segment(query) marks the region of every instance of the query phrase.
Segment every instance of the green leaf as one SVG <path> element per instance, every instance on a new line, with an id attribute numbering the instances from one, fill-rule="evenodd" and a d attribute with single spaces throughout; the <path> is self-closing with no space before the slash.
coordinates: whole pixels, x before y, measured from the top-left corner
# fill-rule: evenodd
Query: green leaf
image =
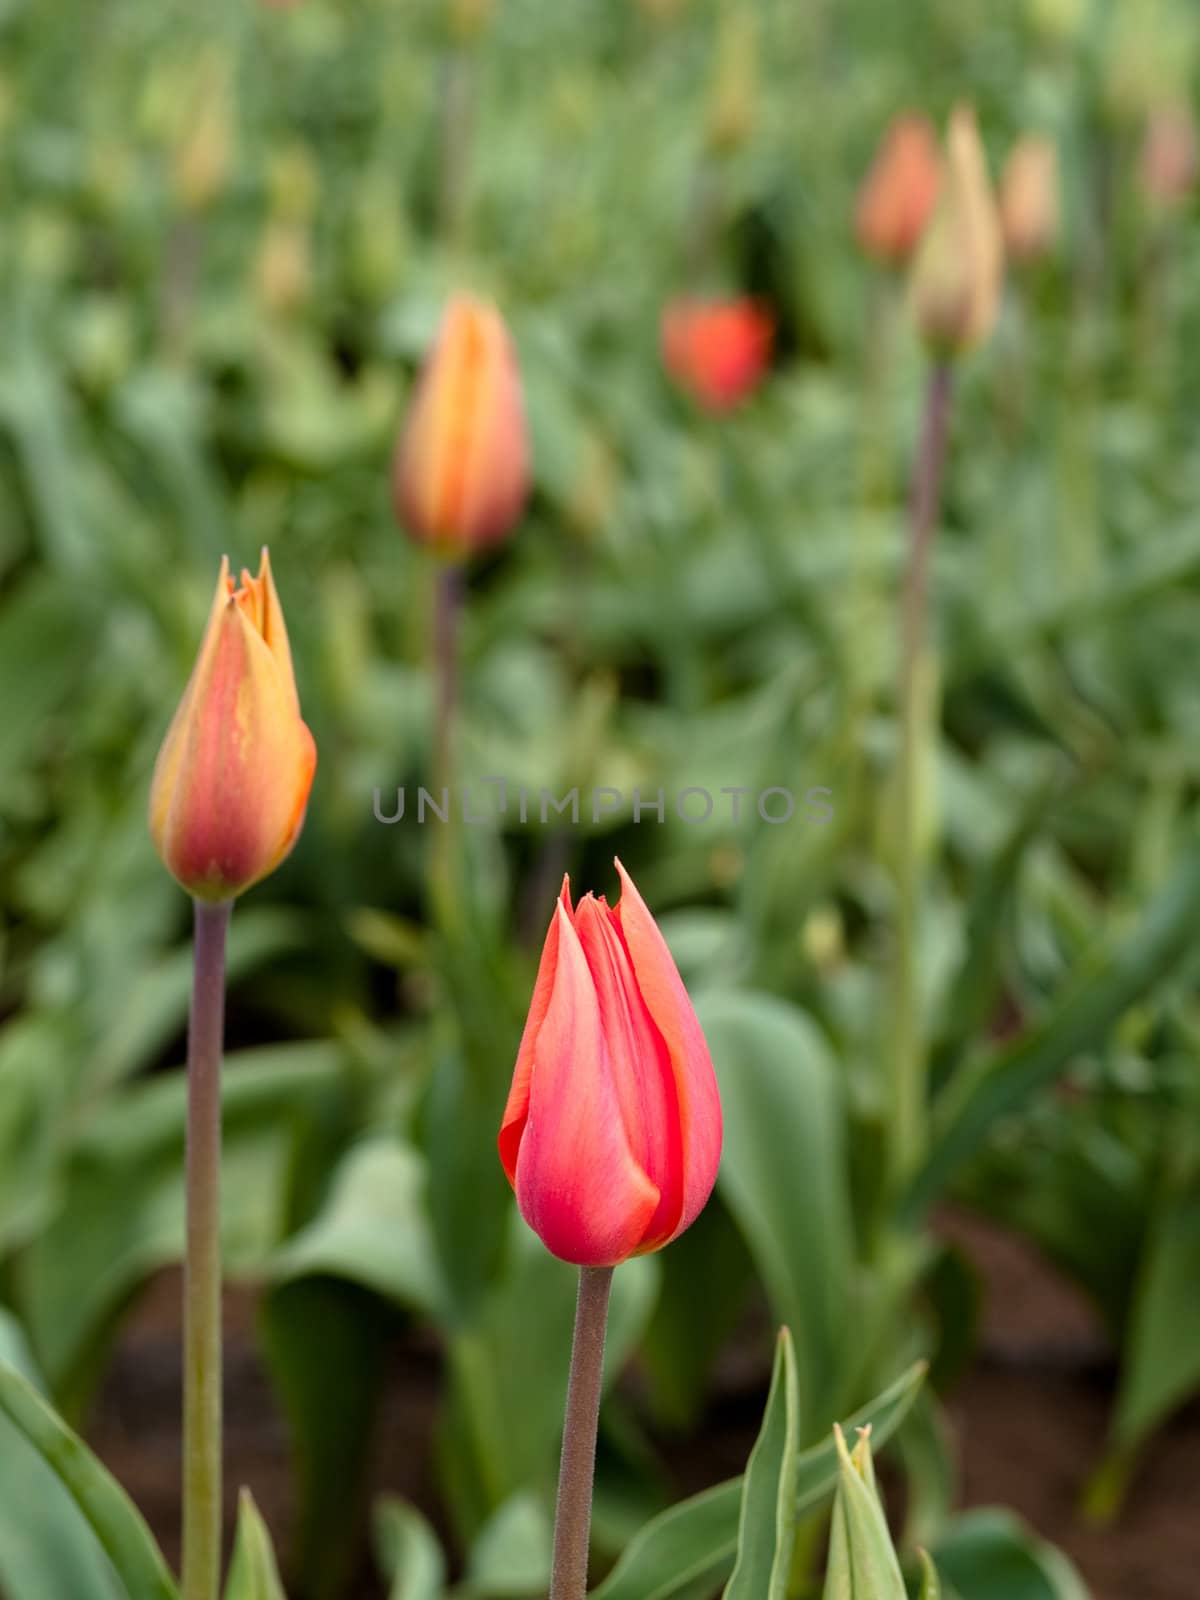
<path id="1" fill-rule="evenodd" d="M 783 1327 L 778 1338 L 771 1384 L 761 1429 L 749 1459 L 743 1481 L 736 1565 L 725 1591 L 725 1600 L 786 1600 L 794 1541 L 799 1410 L 794 1349 L 789 1331 Z"/>
<path id="2" fill-rule="evenodd" d="M 921 1586 L 919 1592 L 918 1600 L 941 1600 L 941 1589 L 936 1567 L 928 1552 L 922 1549 L 918 1553 L 921 1566 Z"/>
<path id="3" fill-rule="evenodd" d="M 738 1477 L 677 1504 L 650 1521 L 636 1535 L 608 1577 L 597 1588 L 591 1600 L 706 1600 L 731 1574 L 737 1551 L 742 1480 Z M 842 1424 L 847 1431 L 871 1425 L 874 1440 L 881 1446 L 901 1424 L 924 1380 L 926 1365 L 918 1362 L 886 1390 Z M 796 1516 L 798 1520 L 822 1504 L 838 1480 L 837 1450 L 832 1437 L 800 1453 L 796 1466 Z"/>
<path id="4" fill-rule="evenodd" d="M 772 997 L 733 991 L 712 991 L 697 998 L 696 1009 L 709 1044 L 720 1085 L 725 1121 L 724 1147 L 719 1180 L 722 1195 L 744 1234 L 780 1322 L 788 1326 L 796 1343 L 800 1409 L 808 1438 L 822 1432 L 836 1413 L 846 1374 L 844 1327 L 853 1254 L 850 1208 L 845 1181 L 844 1122 L 838 1074 L 820 1035 L 801 1012 Z"/>
<path id="5" fill-rule="evenodd" d="M 15 1369 L 0 1363 L 0 1408 L 49 1466 L 71 1496 L 111 1562 L 129 1600 L 178 1600 L 178 1589 L 145 1521 L 112 1475 Z"/>
<path id="6" fill-rule="evenodd" d="M 933 1552 L 939 1573 L 948 1590 L 960 1594 L 963 1600 L 1091 1600 L 1088 1591 L 1072 1565 L 1060 1551 L 1038 1539 L 1013 1515 L 997 1508 L 970 1511 L 955 1519 L 938 1539 Z"/>
<path id="7" fill-rule="evenodd" d="M 542 1499 L 534 1493 L 523 1490 L 505 1502 L 486 1523 L 472 1547 L 467 1565 L 466 1579 L 469 1592 L 491 1600 L 522 1600 L 545 1593 L 550 1584 L 553 1540 L 553 1522 Z"/>
<path id="8" fill-rule="evenodd" d="M 72 1600 L 117 1600 L 124 1591 L 97 1539 L 66 1487 L 28 1438 L 4 1415 L 0 1415 L 0 1593 L 10 1596 L 70 1596 Z M 6 1312 L 0 1309 L 0 1360 L 14 1368 L 36 1387 L 41 1387 L 19 1324 Z"/>
<path id="9" fill-rule="evenodd" d="M 943 1191 L 948 1180 L 983 1144 L 999 1119 L 1020 1108 L 1032 1095 L 1066 1069 L 1076 1056 L 1099 1043 L 1118 1019 L 1158 983 L 1193 946 L 1200 929 L 1200 845 L 1194 845 L 1172 870 L 1168 884 L 1151 904 L 1137 929 L 1086 976 L 1046 1019 L 1009 1046 L 987 1056 L 957 1074 L 935 1107 L 935 1130 L 931 1154 L 904 1199 L 905 1216 L 915 1218 Z"/>
<path id="10" fill-rule="evenodd" d="M 831 1528 L 829 1556 L 823 1600 L 907 1600 L 906 1589 L 877 1488 L 871 1457 L 869 1434 L 861 1433 L 851 1453 L 840 1428 L 835 1430 L 839 1475 Z"/>
<path id="11" fill-rule="evenodd" d="M 390 1581 L 389 1600 L 440 1600 L 446 1579 L 446 1564 L 438 1539 L 424 1517 L 413 1507 L 398 1499 L 390 1497 L 380 1503 L 375 1512 L 375 1545 L 381 1570 Z"/>
<path id="12" fill-rule="evenodd" d="M 279 1575 L 270 1535 L 248 1489 L 243 1488 L 240 1495 L 238 1528 L 224 1600 L 287 1600 Z"/>
<path id="13" fill-rule="evenodd" d="M 305 1574 L 305 1594 L 313 1600 L 344 1594 L 358 1550 L 359 1518 L 369 1452 L 397 1316 L 386 1302 L 358 1285 L 326 1275 L 288 1281 L 270 1292 L 261 1313 L 266 1358 L 289 1424 L 299 1501 L 292 1565 Z"/>
<path id="14" fill-rule="evenodd" d="M 1114 1424 L 1114 1436 L 1124 1451 L 1135 1447 L 1200 1381 L 1200 1187 L 1192 1186 L 1186 1191 L 1167 1195 L 1152 1222 L 1141 1272 L 1130 1311 L 1128 1339 Z"/>

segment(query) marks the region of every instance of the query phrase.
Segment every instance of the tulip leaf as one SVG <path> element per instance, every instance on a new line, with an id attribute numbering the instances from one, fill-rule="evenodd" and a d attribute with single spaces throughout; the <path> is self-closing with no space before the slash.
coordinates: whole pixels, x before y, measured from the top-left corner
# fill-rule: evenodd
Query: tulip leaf
<path id="1" fill-rule="evenodd" d="M 539 1495 L 524 1490 L 510 1498 L 490 1518 L 473 1544 L 467 1564 L 466 1585 L 471 1594 L 493 1600 L 516 1600 L 545 1593 L 550 1586 L 554 1522 Z"/>
<path id="2" fill-rule="evenodd" d="M 851 1452 L 840 1429 L 835 1433 L 839 1474 L 831 1527 L 829 1554 L 823 1600 L 907 1600 L 906 1588 L 875 1481 L 868 1433 L 861 1433 Z"/>
<path id="3" fill-rule="evenodd" d="M 125 1592 L 100 1544 L 66 1486 L 30 1440 L 6 1415 L 0 1413 L 0 1594 L 11 1596 L 70 1596 L 72 1600 L 117 1600 Z M 20 1326 L 6 1311 L 0 1310 L 0 1359 L 15 1369 L 37 1388 L 41 1387 Z"/>
<path id="4" fill-rule="evenodd" d="M 744 1235 L 780 1321 L 790 1327 L 796 1346 L 800 1409 L 808 1438 L 824 1430 L 837 1413 L 839 1386 L 846 1382 L 846 1349 L 843 1335 L 853 1254 L 851 1219 L 845 1176 L 844 1125 L 838 1075 L 820 1035 L 800 1011 L 772 997 L 738 991 L 710 991 L 697 997 L 696 1009 L 709 1044 L 720 1085 L 725 1122 L 724 1153 L 718 1182 L 724 1199 Z"/>
<path id="5" fill-rule="evenodd" d="M 114 1477 L 46 1403 L 27 1380 L 12 1367 L 0 1363 L 0 1409 L 50 1467 L 88 1523 L 107 1556 L 129 1600 L 178 1600 L 178 1589 L 145 1521 Z"/>
<path id="6" fill-rule="evenodd" d="M 1030 1533 L 1019 1518 L 1006 1511 L 991 1508 L 970 1511 L 954 1519 L 940 1536 L 933 1550 L 946 1598 L 961 1596 L 963 1600 L 1090 1600 L 1088 1591 L 1072 1564 L 1062 1553 Z"/>
<path id="7" fill-rule="evenodd" d="M 919 1550 L 919 1557 L 921 1568 L 921 1584 L 917 1600 L 941 1600 L 941 1588 L 936 1566 L 927 1551 Z"/>
<path id="8" fill-rule="evenodd" d="M 1169 881 L 1149 907 L 1137 928 L 1088 973 L 1046 1018 L 1014 1042 L 964 1067 L 951 1081 L 936 1107 L 933 1150 L 905 1196 L 905 1213 L 912 1218 L 920 1214 L 944 1189 L 947 1182 L 986 1140 L 998 1119 L 1021 1107 L 1033 1093 L 1053 1081 L 1079 1053 L 1097 1046 L 1120 1017 L 1158 983 L 1194 945 L 1200 928 L 1200 843 L 1195 843 L 1172 869 Z"/>
<path id="9" fill-rule="evenodd" d="M 744 1474 L 736 1565 L 725 1591 L 725 1600 L 786 1600 L 794 1539 L 799 1411 L 794 1349 L 789 1330 L 780 1330 L 764 1420 Z"/>
<path id="10" fill-rule="evenodd" d="M 387 1600 L 441 1600 L 446 1580 L 446 1563 L 439 1541 L 426 1520 L 416 1508 L 395 1497 L 387 1497 L 376 1508 L 374 1523 L 374 1541 L 381 1570 L 391 1583 Z"/>
<path id="11" fill-rule="evenodd" d="M 742 1478 L 727 1481 L 681 1502 L 652 1519 L 634 1537 L 609 1576 L 596 1589 L 591 1600 L 706 1600 L 729 1577 L 737 1557 Z M 904 1420 L 924 1379 L 926 1367 L 922 1361 L 909 1368 L 898 1380 L 844 1423 L 847 1433 L 870 1424 L 874 1441 L 881 1446 Z M 796 1462 L 795 1513 L 797 1520 L 821 1505 L 838 1482 L 838 1458 L 833 1437 L 800 1452 Z"/>
<path id="12" fill-rule="evenodd" d="M 270 1535 L 249 1491 L 243 1488 L 240 1498 L 238 1528 L 225 1594 L 225 1600 L 287 1600 L 279 1574 Z"/>

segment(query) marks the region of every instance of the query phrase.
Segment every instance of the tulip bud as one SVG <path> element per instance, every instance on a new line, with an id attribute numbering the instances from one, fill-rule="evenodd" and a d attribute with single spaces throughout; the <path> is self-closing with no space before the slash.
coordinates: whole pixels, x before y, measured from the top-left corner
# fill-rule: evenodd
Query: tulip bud
<path id="1" fill-rule="evenodd" d="M 1013 261 L 1028 262 L 1049 254 L 1056 240 L 1060 221 L 1058 159 L 1056 146 L 1045 136 L 1029 135 L 1019 140 L 1011 151 L 1002 176 L 1000 188 L 1000 210 L 1005 251 Z"/>
<path id="2" fill-rule="evenodd" d="M 663 1247 L 691 1225 L 707 1200 L 716 1179 L 722 1140 L 722 1116 L 715 1074 L 699 1024 L 661 932 L 619 861 L 622 895 L 615 909 L 588 893 L 573 911 L 566 880 L 546 941 L 499 1138 L 500 1156 L 525 1220 L 554 1255 L 581 1266 L 608 1266 Z"/>
<path id="3" fill-rule="evenodd" d="M 1058 46 L 1073 44 L 1081 37 L 1088 21 L 1089 0 L 1026 0 L 1026 14 L 1032 27 L 1046 43 Z"/>
<path id="4" fill-rule="evenodd" d="M 167 868 L 195 898 L 214 902 L 234 897 L 274 870 L 289 853 L 301 829 L 316 762 L 315 744 L 301 717 L 283 616 L 265 548 L 257 578 L 244 569 L 236 588 L 224 558 L 206 632 L 192 674 L 158 757 L 151 788 L 149 822 L 152 839 Z"/>
<path id="5" fill-rule="evenodd" d="M 855 232 L 866 254 L 893 265 L 908 261 L 924 230 L 937 199 L 941 181 L 941 159 L 934 130 L 927 117 L 911 113 L 900 116 L 892 123 L 860 190 L 855 217 Z"/>
<path id="6" fill-rule="evenodd" d="M 232 72 L 229 60 L 215 53 L 201 58 L 183 94 L 172 172 L 175 194 L 189 210 L 200 211 L 212 204 L 224 187 L 233 162 L 234 126 Z"/>
<path id="7" fill-rule="evenodd" d="M 1147 122 L 1140 156 L 1140 178 L 1146 197 L 1155 205 L 1163 209 L 1175 209 L 1187 201 L 1196 183 L 1198 163 L 1196 124 L 1190 106 L 1181 101 L 1162 105 L 1152 111 Z"/>
<path id="8" fill-rule="evenodd" d="M 521 514 L 528 491 L 528 450 L 520 377 L 512 345 L 501 317 L 492 305 L 461 295 L 449 304 L 432 352 L 425 363 L 394 457 L 392 484 L 397 517 L 414 538 L 449 555 L 460 556 L 503 540 Z"/>
<path id="9" fill-rule="evenodd" d="M 311 263 L 309 233 L 306 225 L 272 218 L 264 226 L 254 270 L 256 289 L 263 305 L 270 314 L 284 315 L 302 304 L 309 295 L 311 284 Z"/>
<path id="10" fill-rule="evenodd" d="M 943 183 L 938 204 L 915 257 L 911 285 L 912 306 L 917 325 L 926 342 L 941 355 L 953 355 L 970 349 L 988 336 L 998 317 L 1003 270 L 1003 245 L 1000 223 L 988 176 L 985 156 L 972 109 L 961 105 L 954 110 L 949 127 Z"/>
<path id="11" fill-rule="evenodd" d="M 709 143 L 714 150 L 731 152 L 746 141 L 753 128 L 758 92 L 758 41 L 756 12 L 745 0 L 727 0 L 721 16 L 716 53 L 716 68 L 708 116 Z"/>
<path id="12" fill-rule="evenodd" d="M 669 305 L 663 313 L 660 332 L 662 358 L 669 375 L 704 408 L 717 413 L 731 409 L 757 386 L 770 359 L 774 330 L 771 314 L 758 302 L 745 298 L 711 301 L 680 299 Z"/>

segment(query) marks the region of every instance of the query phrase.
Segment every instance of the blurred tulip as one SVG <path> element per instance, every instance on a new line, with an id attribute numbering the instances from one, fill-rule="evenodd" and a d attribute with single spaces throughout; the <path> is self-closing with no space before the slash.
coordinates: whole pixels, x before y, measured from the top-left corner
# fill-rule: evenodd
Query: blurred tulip
<path id="1" fill-rule="evenodd" d="M 756 10 L 745 0 L 726 0 L 721 16 L 716 49 L 716 67 L 708 113 L 708 136 L 711 147 L 716 151 L 732 152 L 746 141 L 753 129 L 758 97 L 758 35 Z"/>
<path id="2" fill-rule="evenodd" d="M 944 175 L 939 201 L 914 259 L 911 286 L 913 313 L 922 338 L 940 355 L 953 355 L 974 347 L 989 335 L 998 316 L 1003 275 L 1003 244 L 1000 221 L 987 171 L 986 158 L 972 109 L 962 104 L 952 112 L 948 133 Z"/>
<path id="3" fill-rule="evenodd" d="M 205 210 L 220 194 L 231 170 L 234 148 L 234 119 L 232 65 L 226 56 L 215 51 L 201 57 L 182 93 L 172 167 L 173 191 L 185 207 L 193 211 Z"/>
<path id="4" fill-rule="evenodd" d="M 723 300 L 681 299 L 670 304 L 663 313 L 660 336 L 663 362 L 672 379 L 705 408 L 718 413 L 731 409 L 757 386 L 769 362 L 774 334 L 773 320 L 765 307 L 750 298 Z"/>
<path id="5" fill-rule="evenodd" d="M 1151 112 L 1146 125 L 1140 157 L 1140 179 L 1145 194 L 1151 202 L 1165 209 L 1174 209 L 1185 203 L 1191 195 L 1196 183 L 1198 167 L 1197 131 L 1194 115 L 1189 105 L 1181 101 L 1160 106 Z"/>
<path id="6" fill-rule="evenodd" d="M 528 493 L 528 446 L 520 378 L 514 350 L 501 316 L 490 304 L 461 295 L 449 304 L 434 346 L 424 365 L 396 450 L 393 465 L 393 496 L 397 517 L 414 538 L 457 558 L 501 541 L 519 518 Z"/>
<path id="7" fill-rule="evenodd" d="M 224 558 L 208 625 L 192 675 L 158 756 L 150 797 L 150 831 L 158 852 L 173 875 L 196 899 L 215 902 L 233 898 L 275 869 L 289 853 L 301 829 L 316 764 L 315 744 L 301 717 L 283 616 L 265 548 L 257 578 L 244 569 L 236 588 Z"/>
<path id="8" fill-rule="evenodd" d="M 615 909 L 588 893 L 573 911 L 566 880 L 548 933 L 499 1137 L 499 1154 L 525 1220 L 554 1255 L 582 1266 L 610 1266 L 665 1246 L 693 1222 L 708 1199 L 716 1178 L 722 1142 L 722 1116 L 715 1075 L 699 1023 L 662 935 L 629 877 L 617 862 L 623 892 Z"/>
<path id="9" fill-rule="evenodd" d="M 272 314 L 281 315 L 293 310 L 307 299 L 311 285 L 311 256 L 308 227 L 304 224 L 271 217 L 265 225 L 255 265 L 255 284 L 258 295 L 265 309 Z"/>
<path id="10" fill-rule="evenodd" d="M 1088 21 L 1089 0 L 1026 0 L 1026 14 L 1032 27 L 1048 44 L 1061 45 L 1073 43 L 1080 38 Z"/>
<path id="11" fill-rule="evenodd" d="M 1027 135 L 1019 140 L 1011 151 L 1002 176 L 1000 188 L 1000 210 L 1005 251 L 1013 261 L 1028 262 L 1047 255 L 1055 244 L 1060 222 L 1058 153 L 1055 144 L 1043 135 Z"/>
<path id="12" fill-rule="evenodd" d="M 861 188 L 855 212 L 855 229 L 860 245 L 868 255 L 890 264 L 906 263 L 918 243 L 936 203 L 941 181 L 941 159 L 933 126 L 925 116 L 909 113 L 897 117 L 889 128 Z"/>

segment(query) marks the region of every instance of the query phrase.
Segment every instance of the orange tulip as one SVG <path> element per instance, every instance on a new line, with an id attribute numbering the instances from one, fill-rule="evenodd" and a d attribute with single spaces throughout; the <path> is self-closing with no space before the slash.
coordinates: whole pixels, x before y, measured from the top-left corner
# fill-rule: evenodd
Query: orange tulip
<path id="1" fill-rule="evenodd" d="M 158 756 L 150 797 L 150 831 L 158 852 L 173 875 L 197 899 L 216 902 L 236 896 L 275 869 L 290 851 L 301 829 L 316 763 L 315 743 L 301 716 L 283 616 L 265 548 L 257 578 L 244 569 L 237 587 L 223 558 L 210 619 L 192 675 Z"/>
<path id="2" fill-rule="evenodd" d="M 774 330 L 771 314 L 758 302 L 747 298 L 725 300 L 678 300 L 669 305 L 663 314 L 660 334 L 663 363 L 671 377 L 702 406 L 715 413 L 730 410 L 757 386 L 770 359 Z"/>
<path id="3" fill-rule="evenodd" d="M 1031 262 L 1052 251 L 1059 229 L 1059 181 L 1057 148 L 1049 138 L 1028 134 L 1014 145 L 1004 169 L 1000 187 L 1000 211 L 1005 251 L 1014 262 Z"/>
<path id="4" fill-rule="evenodd" d="M 1173 209 L 1185 203 L 1194 189 L 1199 165 L 1196 124 L 1190 106 L 1180 101 L 1159 106 L 1151 112 L 1147 122 L 1141 151 L 1140 168 L 1141 182 L 1146 195 L 1155 204 L 1165 209 Z"/>
<path id="5" fill-rule="evenodd" d="M 989 336 L 999 314 L 1003 272 L 1003 244 L 1000 221 L 987 170 L 986 158 L 972 109 L 962 104 L 951 115 L 942 188 L 936 209 L 913 261 L 911 288 L 913 312 L 920 332 L 930 346 L 941 355 L 961 354 Z"/>
<path id="6" fill-rule="evenodd" d="M 501 541 L 520 516 L 528 493 L 528 449 L 520 377 L 513 348 L 504 323 L 494 307 L 465 295 L 452 300 L 419 380 L 415 397 L 397 446 L 393 464 L 393 497 L 399 520 L 416 539 L 456 558 Z"/>
<path id="7" fill-rule="evenodd" d="M 893 265 L 908 261 L 921 236 L 936 203 L 941 181 L 941 159 L 933 126 L 924 115 L 908 113 L 895 118 L 861 187 L 855 214 L 855 229 L 860 245 L 867 254 Z"/>
<path id="8" fill-rule="evenodd" d="M 582 1266 L 608 1266 L 667 1245 L 696 1219 L 715 1183 L 722 1141 L 722 1116 L 716 1080 L 703 1034 L 667 946 L 632 882 L 618 861 L 623 895 L 615 908 L 588 893 L 573 911 L 566 880 L 547 937 L 499 1137 L 499 1153 L 525 1219 L 554 1255 Z"/>

